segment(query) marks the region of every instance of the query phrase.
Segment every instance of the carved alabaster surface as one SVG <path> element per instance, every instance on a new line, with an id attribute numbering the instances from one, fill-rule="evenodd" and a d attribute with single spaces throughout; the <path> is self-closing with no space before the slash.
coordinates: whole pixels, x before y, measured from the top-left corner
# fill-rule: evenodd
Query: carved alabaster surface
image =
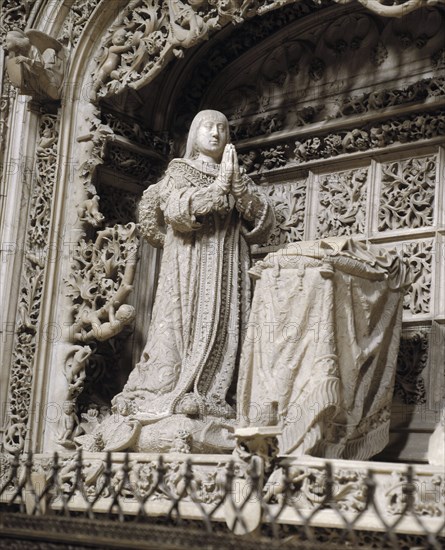
<path id="1" fill-rule="evenodd" d="M 14 29 L 7 33 L 4 46 L 7 51 L 6 68 L 9 78 L 13 86 L 17 88 L 20 94 L 30 95 L 37 100 L 56 100 L 60 98 L 67 56 L 67 52 L 60 42 L 48 35 L 40 31 L 32 29 L 25 31 Z"/>
<path id="2" fill-rule="evenodd" d="M 319 202 L 318 213 L 317 236 L 324 237 L 348 236 L 365 232 L 368 168 L 335 173 L 321 177 L 319 184 Z"/>
<path id="3" fill-rule="evenodd" d="M 256 191 L 250 179 L 240 173 L 233 146 L 228 145 L 228 123 L 224 115 L 215 111 L 204 111 L 198 114 L 191 126 L 185 158 L 171 161 L 163 179 L 145 192 L 140 205 L 140 226 L 142 233 L 152 245 L 164 247 L 156 297 L 146 346 L 139 362 L 132 372 L 122 392 L 113 399 L 113 414 L 104 420 L 93 433 L 75 438 L 77 443 L 88 449 L 151 451 L 164 452 L 179 446 L 194 452 L 224 451 L 232 448 L 235 411 L 226 400 L 233 378 L 243 331 L 246 325 L 250 299 L 248 244 L 264 241 L 273 223 L 273 214 L 266 198 Z"/>
<path id="4" fill-rule="evenodd" d="M 204 96 L 203 103 L 217 106 L 226 112 L 234 127 L 233 132 L 238 140 L 308 125 L 315 122 L 329 121 L 342 117 L 375 113 L 379 110 L 435 98 L 443 94 L 443 76 L 433 69 L 443 47 L 441 33 L 444 21 L 443 10 L 431 9 L 407 16 L 398 21 L 383 19 L 379 21 L 368 12 L 343 14 L 334 20 L 321 17 L 317 27 L 304 28 L 298 23 L 286 27 L 286 42 L 274 37 L 267 38 L 268 48 L 258 48 L 255 57 L 249 50 L 232 63 L 223 63 L 228 54 L 222 50 L 219 56 L 214 55 L 218 64 L 215 83 Z M 199 85 L 211 69 L 203 61 L 202 71 L 194 76 Z M 412 69 L 414 64 L 419 67 L 419 78 L 413 83 Z M 397 75 L 398 85 L 386 83 L 390 74 Z M 201 97 L 202 93 L 195 89 L 194 97 Z M 314 95 L 314 85 L 318 91 Z"/>
<path id="5" fill-rule="evenodd" d="M 59 134 L 59 118 L 55 115 L 43 115 L 39 126 L 35 170 L 29 197 L 29 211 L 25 237 L 25 253 L 20 282 L 20 293 L 15 330 L 15 342 L 10 375 L 8 405 L 8 417 L 4 432 L 3 446 L 9 452 L 21 451 L 24 447 L 30 410 L 35 358 L 37 349 L 44 280 L 47 262 L 51 260 L 52 249 L 47 247 L 51 218 L 51 212 L 56 173 L 57 145 Z"/>
<path id="6" fill-rule="evenodd" d="M 437 161 L 435 156 L 424 157 L 382 164 L 382 185 L 379 214 L 379 231 L 402 229 L 414 229 L 420 227 L 433 225 L 434 209 L 434 201 L 436 177 Z"/>
<path id="7" fill-rule="evenodd" d="M 288 4 L 296 4 L 295 9 L 304 14 L 313 12 L 315 2 L 301 2 L 297 0 L 248 2 L 233 0 L 220 0 L 209 2 L 186 3 L 181 0 L 170 0 L 163 2 L 148 0 L 131 0 L 119 14 L 103 42 L 102 53 L 98 59 L 98 65 L 93 75 L 92 100 L 113 95 L 129 87 L 139 89 L 153 79 L 167 63 L 176 57 L 182 58 L 185 50 L 194 46 L 207 39 L 228 22 L 238 24 L 257 15 L 263 16 Z M 385 61 L 385 46 L 379 43 L 379 29 L 370 17 L 361 14 L 344 16 L 333 24 L 323 35 L 325 45 L 329 55 L 334 57 L 347 53 L 355 66 L 361 65 L 361 59 L 355 54 L 363 45 L 367 46 L 371 41 L 373 48 L 371 57 L 376 65 Z M 422 47 L 437 38 L 437 21 L 423 10 L 417 18 L 413 17 L 408 21 L 409 32 L 400 32 L 402 45 Z M 377 1 L 370 4 L 367 0 L 358 0 L 373 11 L 391 16 L 399 16 L 421 7 L 421 3 L 404 7 L 398 6 L 388 11 L 388 6 L 383 6 Z M 316 81 L 322 78 L 326 62 L 316 54 L 312 59 L 310 75 Z M 412 24 L 420 21 L 429 28 L 423 33 L 416 32 Z M 83 10 L 81 5 L 71 13 L 74 20 L 78 24 Z M 71 35 L 69 28 L 64 30 L 65 34 Z"/>
<path id="8" fill-rule="evenodd" d="M 350 240 L 339 238 L 292 244 L 258 262 L 250 272 L 258 279 L 241 360 L 237 396 L 239 420 L 252 427 L 273 423 L 267 404 L 276 403 L 278 424 L 283 431 L 279 437 L 280 453 L 298 456 L 305 454 L 334 458 L 367 459 L 382 450 L 388 442 L 389 423 L 401 326 L 402 302 L 407 280 L 406 267 L 396 254 L 380 250 L 372 250 Z"/>

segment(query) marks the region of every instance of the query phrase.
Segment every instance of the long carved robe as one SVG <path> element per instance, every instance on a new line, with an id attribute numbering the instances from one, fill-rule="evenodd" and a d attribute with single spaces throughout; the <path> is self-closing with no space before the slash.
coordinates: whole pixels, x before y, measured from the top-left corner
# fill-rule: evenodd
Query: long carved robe
<path id="1" fill-rule="evenodd" d="M 122 394 L 126 401 L 130 401 L 132 410 L 153 415 L 173 414 L 186 394 L 193 394 L 193 399 L 198 402 L 201 416 L 210 415 L 219 418 L 229 418 L 235 415 L 225 398 L 233 379 L 243 331 L 246 323 L 250 299 L 248 244 L 263 241 L 273 221 L 273 215 L 268 203 L 251 189 L 251 181 L 247 181 L 249 190 L 244 201 L 235 201 L 231 196 L 225 197 L 224 213 L 211 212 L 201 217 L 195 215 L 198 204 L 214 200 L 208 186 L 215 181 L 216 174 L 204 173 L 185 160 L 175 159 L 170 164 L 164 178 L 157 185 L 160 200 L 159 207 L 167 224 L 158 288 L 146 345 L 140 361 L 130 375 Z"/>

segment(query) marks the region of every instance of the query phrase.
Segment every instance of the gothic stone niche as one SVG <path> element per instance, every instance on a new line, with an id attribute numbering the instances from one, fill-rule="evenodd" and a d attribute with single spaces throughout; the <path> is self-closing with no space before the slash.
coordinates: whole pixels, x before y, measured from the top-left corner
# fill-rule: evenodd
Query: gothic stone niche
<path id="1" fill-rule="evenodd" d="M 275 202 L 279 224 L 265 246 L 277 247 L 290 242 L 328 235 L 366 234 L 375 185 L 372 169 L 352 169 L 348 162 L 327 168 L 326 160 L 341 156 L 341 163 L 351 155 L 367 157 L 371 149 L 410 145 L 440 137 L 445 130 L 442 106 L 445 94 L 443 78 L 434 72 L 441 66 L 440 30 L 443 22 L 443 11 L 435 7 L 399 21 L 382 20 L 366 11 L 353 10 L 334 19 L 321 11 L 307 24 L 297 20 L 321 9 L 313 3 L 302 2 L 279 11 L 267 18 L 256 18 L 212 51 L 197 77 L 189 79 L 187 116 L 205 104 L 222 105 L 231 115 L 235 140 L 247 171 L 262 182 L 258 189 Z M 155 126 L 149 115 L 138 120 L 131 116 L 124 94 L 113 103 L 113 92 L 155 70 L 152 60 L 160 58 L 159 44 L 164 43 L 168 32 L 177 39 L 183 29 L 174 8 L 168 12 L 173 24 L 168 30 L 160 16 L 166 6 L 136 0 L 132 14 L 125 10 L 104 40 L 104 62 L 99 68 L 95 92 L 111 99 L 105 103 L 97 128 L 103 139 L 102 171 L 84 183 L 89 195 L 79 207 L 79 218 L 86 235 L 79 247 L 73 271 L 81 271 L 87 284 L 100 285 L 99 278 L 113 280 L 111 293 L 117 292 L 120 280 L 109 276 L 117 264 L 123 274 L 126 262 L 134 249 L 133 228 L 135 202 L 146 185 L 154 183 L 167 162 L 170 146 L 166 132 L 176 133 L 180 127 L 163 112 L 160 132 L 152 132 L 145 127 Z M 108 331 L 116 320 L 118 307 L 108 307 L 108 294 L 101 287 L 99 304 L 91 304 L 90 289 L 81 288 L 87 299 L 72 296 L 77 309 L 74 314 L 73 348 L 65 367 L 71 396 L 83 404 L 77 412 L 85 415 L 107 365 L 119 354 L 120 345 L 131 325 L 107 342 L 92 338 L 94 323 L 87 310 L 105 308 L 99 324 Z M 417 268 L 415 285 L 407 306 L 412 315 L 432 315 L 430 303 L 434 293 L 430 252 L 416 248 L 421 241 L 415 234 L 408 257 Z M 414 219 L 423 218 L 422 226 L 435 229 L 433 156 L 408 155 L 421 163 L 419 170 L 428 173 L 428 183 L 419 183 L 420 207 L 403 204 L 408 216 L 399 226 L 408 232 L 415 228 Z M 97 2 L 74 1 L 60 35 L 74 45 Z M 211 33 L 210 11 L 192 9 L 188 4 L 169 1 L 167 8 L 183 6 L 200 40 Z M 381 211 L 392 198 L 391 191 L 398 177 L 409 181 L 417 166 L 408 160 L 405 167 L 396 170 L 387 162 Z M 136 25 L 149 20 L 163 36 L 150 36 L 151 42 L 130 38 Z M 149 53 L 150 62 L 131 75 L 132 54 L 147 46 L 152 49 Z M 311 187 L 305 164 L 320 164 L 319 193 Z M 82 268 L 91 259 L 92 249 L 97 247 L 99 270 L 92 278 Z M 191 43 L 189 34 L 183 45 L 177 43 L 172 54 L 180 58 Z M 391 244 L 388 232 L 397 228 L 385 225 L 378 229 L 381 237 Z M 120 102 L 122 109 L 118 116 L 107 108 Z M 109 185 L 111 171 L 118 172 L 118 180 Z M 121 44 L 123 33 L 114 27 L 125 27 L 129 32 Z M 114 62 L 110 54 L 118 56 L 118 64 L 109 71 Z M 192 71 L 196 69 L 196 58 L 190 57 Z M 168 106 L 170 112 L 180 113 L 181 109 Z M 310 230 L 309 218 L 316 219 Z M 422 33 L 415 25 L 421 21 Z"/>

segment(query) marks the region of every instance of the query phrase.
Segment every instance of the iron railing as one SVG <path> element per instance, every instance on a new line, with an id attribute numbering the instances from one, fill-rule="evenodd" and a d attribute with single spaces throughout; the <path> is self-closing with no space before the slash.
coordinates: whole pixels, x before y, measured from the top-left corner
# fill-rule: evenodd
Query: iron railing
<path id="1" fill-rule="evenodd" d="M 65 541 L 70 530 L 97 531 L 91 526 L 101 526 L 101 538 L 119 522 L 126 545 L 121 548 L 132 548 L 131 542 L 138 532 L 137 548 L 164 548 L 153 544 L 154 529 L 164 529 L 171 536 L 173 527 L 186 538 L 193 534 L 208 541 L 223 536 L 216 548 L 226 548 L 230 541 L 238 540 L 238 548 L 292 548 L 421 548 L 438 550 L 445 547 L 445 476 L 431 475 L 422 481 L 411 466 L 401 467 L 384 479 L 392 481 L 382 485 L 381 474 L 368 468 L 362 472 L 355 461 L 346 469 L 332 461 L 310 465 L 301 464 L 297 461 L 278 461 L 272 474 L 264 471 L 264 462 L 256 456 L 246 462 L 214 459 L 213 464 L 189 459 L 186 455 L 149 457 L 120 453 L 77 453 L 70 455 L 0 455 L 0 548 L 2 532 L 10 537 L 23 536 L 32 530 L 51 538 L 54 528 Z M 150 535 L 141 535 L 148 526 Z"/>

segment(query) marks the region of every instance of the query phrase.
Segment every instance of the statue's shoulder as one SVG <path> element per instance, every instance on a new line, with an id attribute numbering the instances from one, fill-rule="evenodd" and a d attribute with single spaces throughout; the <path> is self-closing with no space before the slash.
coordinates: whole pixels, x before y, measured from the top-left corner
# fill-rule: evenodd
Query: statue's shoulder
<path id="1" fill-rule="evenodd" d="M 174 158 L 169 164 L 166 171 L 166 175 L 173 176 L 180 176 L 185 174 L 190 175 L 195 174 L 199 174 L 199 170 L 195 167 L 193 165 L 189 160 L 181 158 Z"/>

